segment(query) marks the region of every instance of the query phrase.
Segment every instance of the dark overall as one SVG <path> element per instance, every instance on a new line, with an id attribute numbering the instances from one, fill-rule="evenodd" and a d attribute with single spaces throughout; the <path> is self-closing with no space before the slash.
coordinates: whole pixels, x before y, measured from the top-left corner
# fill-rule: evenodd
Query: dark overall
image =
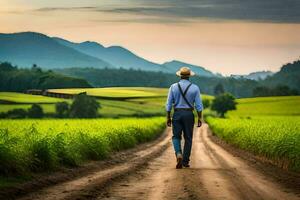
<path id="1" fill-rule="evenodd" d="M 174 148 L 176 155 L 180 153 L 181 155 L 182 153 L 181 144 L 182 132 L 183 134 L 184 140 L 183 159 L 183 163 L 184 165 L 189 163 L 189 159 L 191 151 L 192 145 L 193 132 L 194 122 L 193 106 L 188 101 L 185 96 L 186 95 L 191 84 L 187 87 L 185 91 L 183 92 L 179 84 L 178 83 L 179 90 L 180 92 L 182 97 L 189 106 L 191 108 L 182 109 L 176 109 L 176 105 L 175 105 L 172 124 L 173 126 L 173 135 L 172 140 Z"/>

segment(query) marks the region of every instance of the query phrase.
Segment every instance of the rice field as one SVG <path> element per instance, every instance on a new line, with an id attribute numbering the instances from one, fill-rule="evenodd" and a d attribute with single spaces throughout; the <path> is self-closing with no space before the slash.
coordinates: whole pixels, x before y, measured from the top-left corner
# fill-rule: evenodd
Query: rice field
<path id="1" fill-rule="evenodd" d="M 0 174 L 21 174 L 31 172 L 36 172 L 54 169 L 61 166 L 76 166 L 87 160 L 100 160 L 106 157 L 109 153 L 132 147 L 139 143 L 145 142 L 153 139 L 163 132 L 165 125 L 165 121 L 164 117 L 157 117 L 153 118 L 141 119 L 134 118 L 112 119 L 62 119 L 28 120 L 0 120 Z"/>
<path id="2" fill-rule="evenodd" d="M 208 117 L 207 121 L 213 131 L 218 137 L 235 146 L 248 151 L 273 163 L 285 169 L 300 171 L 300 96 L 295 97 L 269 97 L 257 98 L 239 99 L 238 101 L 237 110 L 229 112 L 224 119 L 218 118 Z"/>

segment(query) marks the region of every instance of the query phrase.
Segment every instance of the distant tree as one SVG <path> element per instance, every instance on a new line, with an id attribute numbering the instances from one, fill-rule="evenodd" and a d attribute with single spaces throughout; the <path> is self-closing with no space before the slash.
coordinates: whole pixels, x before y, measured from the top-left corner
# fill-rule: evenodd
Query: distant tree
<path id="1" fill-rule="evenodd" d="M 33 64 L 31 70 L 38 73 L 42 73 L 42 69 L 35 64 Z"/>
<path id="2" fill-rule="evenodd" d="M 214 93 L 216 96 L 224 93 L 225 91 L 223 85 L 220 83 L 219 83 L 215 86 L 214 90 Z"/>
<path id="3" fill-rule="evenodd" d="M 224 117 L 226 112 L 230 110 L 235 110 L 236 108 L 236 104 L 237 104 L 235 100 L 234 96 L 229 93 L 223 93 L 225 94 L 218 95 L 213 101 L 211 106 L 212 110 L 216 111 L 221 117 Z"/>
<path id="4" fill-rule="evenodd" d="M 98 108 L 100 108 L 100 105 L 96 99 L 87 95 L 84 93 L 83 93 L 76 96 L 71 106 L 70 112 L 70 116 L 74 118 L 94 118 L 98 116 Z"/>
<path id="5" fill-rule="evenodd" d="M 28 117 L 33 118 L 41 118 L 45 115 L 44 114 L 43 110 L 41 106 L 37 104 L 33 104 L 31 107 L 31 108 L 28 109 Z"/>
<path id="6" fill-rule="evenodd" d="M 206 99 L 203 99 L 202 101 L 204 109 L 205 108 L 209 108 L 210 106 L 210 100 Z"/>
<path id="7" fill-rule="evenodd" d="M 67 117 L 69 113 L 69 104 L 66 102 L 59 102 L 55 104 L 56 114 L 56 116 L 60 118 Z"/>
<path id="8" fill-rule="evenodd" d="M 14 110 L 9 110 L 6 114 L 6 116 L 7 118 L 16 119 L 26 118 L 27 116 L 27 111 L 24 109 L 12 109 Z"/>

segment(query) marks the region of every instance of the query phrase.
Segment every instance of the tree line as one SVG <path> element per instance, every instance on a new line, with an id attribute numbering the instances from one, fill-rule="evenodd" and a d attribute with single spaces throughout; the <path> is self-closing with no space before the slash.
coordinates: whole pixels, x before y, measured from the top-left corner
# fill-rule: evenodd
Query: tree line
<path id="1" fill-rule="evenodd" d="M 23 92 L 29 89 L 71 88 L 94 87 L 116 87 L 121 86 L 126 87 L 168 87 L 173 83 L 178 81 L 178 77 L 173 74 L 158 72 L 153 72 L 129 69 L 116 69 L 76 68 L 69 68 L 44 71 L 35 65 L 30 69 L 20 69 L 8 63 L 0 63 L 0 91 L 10 91 Z M 200 87 L 202 93 L 215 95 L 215 88 L 219 85 L 223 86 L 224 91 L 228 92 L 239 98 L 243 97 L 264 96 L 298 95 L 300 91 L 300 60 L 284 65 L 279 72 L 275 73 L 274 75 L 263 80 L 256 81 L 243 78 L 238 79 L 231 77 L 209 77 L 195 76 L 190 79 Z"/>
<path id="2" fill-rule="evenodd" d="M 61 88 L 72 88 L 74 87 L 79 88 L 88 87 L 92 87 L 86 80 L 78 78 L 70 77 L 65 75 L 59 74 L 50 70 L 44 72 L 39 66 L 33 65 L 31 69 L 19 69 L 18 67 L 6 62 L 3 63 L 0 63 L 0 91 L 6 91 L 23 92 L 29 89 L 38 89 Z"/>
<path id="3" fill-rule="evenodd" d="M 158 72 L 153 72 L 137 70 L 129 69 L 131 70 L 121 69 L 106 69 L 84 68 L 69 68 L 65 69 L 54 70 L 58 73 L 61 73 L 67 75 L 85 79 L 95 87 L 116 87 L 120 86 L 127 87 L 161 87 L 166 88 L 175 82 L 179 81 L 179 78 L 174 74 L 170 74 Z M 195 76 L 191 77 L 191 81 L 199 86 L 202 93 L 214 95 L 214 89 L 218 84 L 222 84 L 226 91 L 231 93 L 238 97 L 247 97 L 252 96 L 252 92 L 254 88 L 258 86 L 258 84 L 256 81 L 245 79 L 240 80 L 228 77 L 229 78 L 215 77 L 207 77 Z"/>
<path id="4" fill-rule="evenodd" d="M 279 72 L 274 74 L 274 75 L 263 80 L 256 81 L 243 78 L 223 77 L 209 77 L 195 76 L 191 78 L 192 82 L 196 84 L 200 87 L 202 93 L 213 95 L 215 95 L 215 88 L 222 86 L 223 90 L 230 93 L 239 98 L 243 97 L 264 96 L 298 95 L 300 91 L 300 61 L 295 61 L 295 62 L 284 65 Z M 134 87 L 138 86 L 151 87 L 168 87 L 173 83 L 178 81 L 177 75 L 158 72 L 153 72 L 129 69 L 131 70 L 121 69 L 106 69 L 84 68 L 69 68 L 67 69 L 59 69 L 54 71 L 67 75 L 85 79 L 95 87 L 116 87 L 121 86 Z"/>

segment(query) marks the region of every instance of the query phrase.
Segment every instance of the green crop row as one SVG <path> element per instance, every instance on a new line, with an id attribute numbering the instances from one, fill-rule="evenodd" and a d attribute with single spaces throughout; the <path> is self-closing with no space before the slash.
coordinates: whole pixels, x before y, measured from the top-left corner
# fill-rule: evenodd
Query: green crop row
<path id="1" fill-rule="evenodd" d="M 298 171 L 300 171 L 300 116 L 260 116 L 250 118 L 231 118 L 225 119 L 208 117 L 207 121 L 215 134 L 220 138 L 240 148 L 267 159 L 273 162 L 283 168 Z"/>
<path id="2" fill-rule="evenodd" d="M 139 119 L 135 118 L 117 119 L 67 119 L 61 120 L 57 119 L 37 120 L 0 120 L 0 174 L 21 174 L 29 172 L 34 172 L 54 169 L 60 166 L 75 166 L 87 160 L 97 160 L 105 158 L 111 152 L 120 150 L 132 147 L 139 143 L 151 140 L 158 136 L 165 129 L 164 118 L 160 117 L 155 118 Z"/>

